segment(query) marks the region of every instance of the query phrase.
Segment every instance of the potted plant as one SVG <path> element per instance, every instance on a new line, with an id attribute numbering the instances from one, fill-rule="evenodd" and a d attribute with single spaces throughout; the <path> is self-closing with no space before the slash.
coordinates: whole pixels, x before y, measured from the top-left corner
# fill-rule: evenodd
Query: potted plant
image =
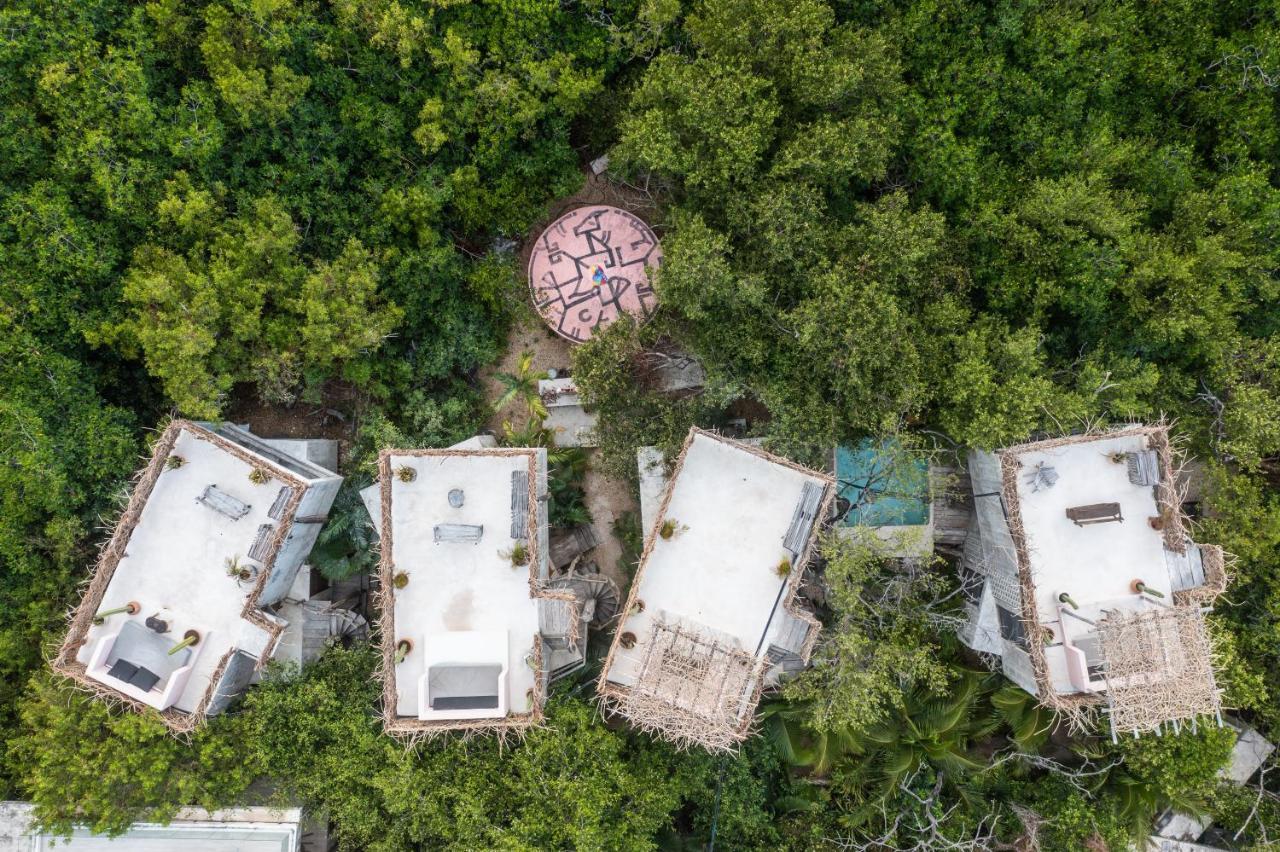
<path id="1" fill-rule="evenodd" d="M 530 560 L 530 552 L 524 541 L 517 541 L 509 551 L 502 552 L 500 555 L 510 560 L 513 567 L 520 567 L 528 565 Z"/>
<path id="2" fill-rule="evenodd" d="M 254 467 L 250 472 L 248 477 L 251 482 L 256 485 L 264 485 L 271 481 L 271 475 L 264 469 L 260 467 Z"/>
<path id="3" fill-rule="evenodd" d="M 398 641 L 396 647 L 394 657 L 394 664 L 397 665 L 401 664 L 412 650 L 413 646 L 412 641 L 406 638 Z"/>
<path id="4" fill-rule="evenodd" d="M 635 645 L 637 640 L 636 635 L 632 632 L 628 631 L 621 634 L 619 641 L 620 646 L 625 649 L 632 649 Z"/>
<path id="5" fill-rule="evenodd" d="M 636 599 L 632 606 L 632 614 L 639 614 L 645 612 L 645 602 L 641 599 Z"/>
<path id="6" fill-rule="evenodd" d="M 396 589 L 404 589 L 409 584 L 409 577 L 407 573 L 403 571 L 399 571 L 393 575 L 392 584 Z"/>
<path id="7" fill-rule="evenodd" d="M 680 524 L 676 519 L 669 518 L 664 520 L 659 529 L 659 534 L 662 539 L 669 540 L 678 533 L 688 529 L 688 527 Z"/>
<path id="8" fill-rule="evenodd" d="M 92 620 L 93 624 L 99 626 L 105 623 L 106 619 L 111 616 L 116 614 L 127 613 L 134 616 L 140 609 L 140 605 L 136 602 L 131 601 L 123 606 L 100 611 L 96 613 Z"/>
<path id="9" fill-rule="evenodd" d="M 170 455 L 166 460 L 165 465 L 166 469 L 171 470 L 175 470 L 181 467 L 185 464 L 185 460 L 183 456 L 175 453 Z"/>
<path id="10" fill-rule="evenodd" d="M 407 465 L 402 465 L 396 469 L 395 474 L 398 479 L 404 483 L 412 483 L 416 478 L 416 469 Z"/>
<path id="11" fill-rule="evenodd" d="M 241 562 L 239 555 L 228 558 L 225 562 L 226 571 L 229 576 L 241 581 L 247 581 L 253 579 L 255 572 L 253 566 L 247 565 Z"/>
<path id="12" fill-rule="evenodd" d="M 1131 584 L 1131 590 L 1136 594 L 1146 594 L 1158 598 L 1165 598 L 1164 593 L 1149 587 L 1142 579 L 1135 579 Z"/>
<path id="13" fill-rule="evenodd" d="M 790 573 L 792 568 L 792 564 L 789 558 L 784 557 L 775 567 L 775 573 L 781 578 L 786 578 Z"/>

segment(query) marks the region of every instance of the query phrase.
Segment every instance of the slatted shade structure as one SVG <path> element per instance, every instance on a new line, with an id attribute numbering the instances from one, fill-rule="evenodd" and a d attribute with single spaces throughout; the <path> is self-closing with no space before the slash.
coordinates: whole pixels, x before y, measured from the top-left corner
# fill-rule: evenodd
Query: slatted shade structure
<path id="1" fill-rule="evenodd" d="M 638 217 L 616 207 L 597 205 L 574 209 L 562 215 L 540 234 L 529 259 L 528 274 L 533 301 L 542 318 L 557 334 L 575 343 L 584 341 L 623 314 L 630 314 L 643 321 L 653 312 L 657 300 L 651 285 L 650 273 L 661 266 L 662 250 L 652 229 Z"/>

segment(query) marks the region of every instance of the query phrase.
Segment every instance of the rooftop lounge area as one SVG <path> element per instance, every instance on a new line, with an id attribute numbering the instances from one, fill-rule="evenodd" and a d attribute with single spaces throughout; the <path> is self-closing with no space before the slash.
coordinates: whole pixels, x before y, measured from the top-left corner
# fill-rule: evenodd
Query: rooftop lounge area
<path id="1" fill-rule="evenodd" d="M 1219 714 L 1219 700 L 1201 608 L 1226 585 L 1221 548 L 1192 542 L 1184 525 L 1166 428 L 1154 425 L 1038 442 L 971 457 L 979 535 L 985 538 L 986 558 L 996 592 L 999 632 L 1007 649 L 1004 669 L 1019 681 L 1017 657 L 1028 661 L 1035 691 L 1048 703 L 1074 707 L 1103 701 L 1116 730 L 1136 732 Z M 1001 579 L 1006 552 L 1020 590 Z"/>
<path id="2" fill-rule="evenodd" d="M 830 478 L 749 446 L 696 428 L 690 433 L 647 536 L 643 556 L 598 686 L 605 705 L 639 727 L 679 743 L 726 750 L 747 736 L 761 691 L 783 671 L 803 667 L 816 639 L 818 624 L 809 614 L 794 608 L 794 599 L 818 526 L 829 514 L 834 488 Z"/>
<path id="3" fill-rule="evenodd" d="M 538 721 L 547 682 L 546 658 L 551 647 L 576 640 L 576 606 L 570 593 L 547 589 L 546 449 L 453 448 L 441 450 L 386 450 L 381 457 L 380 495 L 370 506 L 379 512 L 382 541 L 381 582 L 381 626 L 384 656 L 384 722 L 389 732 L 413 736 L 453 729 L 518 729 Z"/>
<path id="4" fill-rule="evenodd" d="M 102 556 L 53 667 L 101 694 L 119 698 L 136 707 L 156 709 L 173 729 L 186 730 L 239 694 L 257 667 L 269 659 L 286 622 L 263 608 L 283 596 L 314 539 L 314 531 L 298 518 L 300 506 L 325 511 L 342 478 L 304 460 L 282 456 L 247 431 L 228 425 L 214 427 L 176 420 L 162 433 Z"/>

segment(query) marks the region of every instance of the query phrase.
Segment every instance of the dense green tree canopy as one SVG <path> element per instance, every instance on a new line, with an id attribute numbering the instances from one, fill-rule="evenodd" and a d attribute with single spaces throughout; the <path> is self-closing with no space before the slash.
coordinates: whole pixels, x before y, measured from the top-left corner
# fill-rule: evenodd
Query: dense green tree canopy
<path id="1" fill-rule="evenodd" d="M 574 379 L 599 418 L 600 453 L 559 457 L 557 518 L 581 521 L 584 469 L 633 478 L 636 446 L 676 449 L 689 428 L 745 420 L 776 452 L 824 464 L 834 443 L 886 435 L 940 454 L 1132 419 L 1171 418 L 1178 441 L 1205 462 L 1196 535 L 1232 552 L 1233 587 L 1209 617 L 1226 705 L 1275 741 L 1280 725 L 1280 11 L 1250 0 L 976 3 L 959 0 L 148 0 L 12 0 L 0 7 L 0 653 L 0 793 L 33 800 L 45 825 L 119 831 L 136 819 L 167 819 L 181 806 L 288 800 L 327 812 L 343 849 L 700 849 L 714 829 L 723 849 L 940 849 L 1039 841 L 1043 849 L 1128 848 L 1166 805 L 1214 816 L 1241 848 L 1262 848 L 1280 833 L 1280 793 L 1218 783 L 1233 734 L 1217 729 L 1113 745 L 1105 731 L 1070 731 L 1017 688 L 980 674 L 954 640 L 959 581 L 949 560 L 903 566 L 864 542 L 825 541 L 808 582 L 826 628 L 811 667 L 768 704 L 762 735 L 730 759 L 680 752 L 603 722 L 591 704 L 589 675 L 556 691 L 546 725 L 518 743 L 442 738 L 409 749 L 381 734 L 369 649 L 334 650 L 303 672 L 277 672 L 187 742 L 170 740 L 157 720 L 91 701 L 41 669 L 154 426 L 171 413 L 214 419 L 251 409 L 342 423 L 346 484 L 314 559 L 330 578 L 369 570 L 371 538 L 357 493 L 385 445 L 445 446 L 474 434 L 493 410 L 478 373 L 495 362 L 526 297 L 519 244 L 557 201 L 578 192 L 591 159 L 610 154 L 609 192 L 636 204 L 664 241 L 657 315 L 645 326 L 620 321 L 573 354 Z M 654 366 L 684 352 L 697 356 L 708 376 L 702 393 L 662 393 Z M 538 415 L 533 361 L 506 380 Z M 534 422 L 509 440 L 544 440 Z"/>

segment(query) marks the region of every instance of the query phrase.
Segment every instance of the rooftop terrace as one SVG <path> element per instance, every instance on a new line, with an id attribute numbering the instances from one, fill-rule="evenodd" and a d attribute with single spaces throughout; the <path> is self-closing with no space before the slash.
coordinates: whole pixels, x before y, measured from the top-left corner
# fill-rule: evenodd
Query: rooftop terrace
<path id="1" fill-rule="evenodd" d="M 537 721 L 546 684 L 543 635 L 569 632 L 571 594 L 546 590 L 546 451 L 542 449 L 450 449 L 446 450 L 384 451 L 381 458 L 382 612 L 385 724 L 389 731 L 417 736 L 447 729 L 518 728 Z"/>
<path id="2" fill-rule="evenodd" d="M 270 458 L 249 448 L 260 443 L 254 436 L 228 425 L 214 431 L 194 423 L 176 420 L 163 432 L 95 571 L 54 667 L 101 694 L 113 696 L 137 707 L 154 707 L 174 729 L 185 730 L 199 722 L 215 699 L 236 653 L 251 667 L 269 658 L 285 623 L 258 606 L 279 554 L 294 529 L 295 515 L 313 481 L 283 466 L 339 482 L 335 474 L 288 457 Z"/>
<path id="3" fill-rule="evenodd" d="M 652 528 L 647 533 L 646 548 L 599 684 L 605 703 L 638 725 L 675 741 L 725 749 L 746 736 L 766 673 L 785 657 L 806 660 L 818 629 L 811 616 L 791 608 L 815 530 L 829 512 L 833 489 L 830 478 L 739 443 L 699 430 L 691 431 Z"/>
<path id="4" fill-rule="evenodd" d="M 975 494 L 978 511 L 1003 511 L 1011 533 L 1022 590 L 1026 648 L 1042 695 L 1052 703 L 1070 695 L 1090 702 L 1104 696 L 1117 727 L 1128 732 L 1218 712 L 1218 698 L 1199 606 L 1225 585 L 1220 547 L 1195 545 L 1185 532 L 1166 429 L 1157 425 L 1045 441 L 999 451 L 1002 484 L 998 507 L 992 494 Z"/>

